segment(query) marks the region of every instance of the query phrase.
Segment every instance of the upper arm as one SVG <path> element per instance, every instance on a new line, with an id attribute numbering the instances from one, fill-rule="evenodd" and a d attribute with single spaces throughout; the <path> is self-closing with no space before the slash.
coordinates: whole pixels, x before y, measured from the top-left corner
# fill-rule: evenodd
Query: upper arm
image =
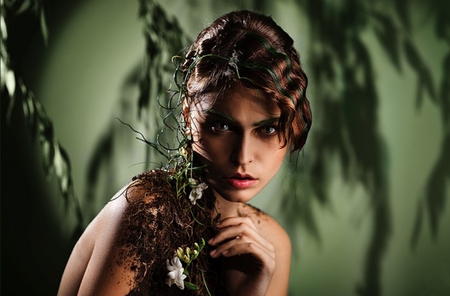
<path id="1" fill-rule="evenodd" d="M 130 269 L 126 268 L 126 262 L 119 264 L 119 256 L 121 248 L 119 242 L 121 234 L 121 229 L 122 217 L 127 204 L 126 198 L 122 194 L 120 197 L 110 202 L 102 211 L 99 216 L 97 227 L 90 235 L 95 235 L 95 243 L 93 251 L 80 286 L 79 295 L 126 295 L 132 288 L 134 276 Z"/>
<path id="2" fill-rule="evenodd" d="M 91 226 L 92 228 L 92 223 L 91 223 L 75 245 L 72 251 L 62 276 L 58 292 L 58 296 L 64 296 L 77 295 L 82 280 L 93 250 L 94 244 L 92 237 L 86 234 Z"/>
<path id="3" fill-rule="evenodd" d="M 95 219 L 91 222 L 82 235 L 73 250 L 65 269 L 58 292 L 58 296 L 69 295 L 125 295 L 132 289 L 134 274 L 125 264 L 118 264 L 118 258 L 121 247 L 117 245 L 117 241 L 120 237 L 122 220 L 127 205 L 127 201 L 124 194 L 125 187 L 102 209 Z"/>

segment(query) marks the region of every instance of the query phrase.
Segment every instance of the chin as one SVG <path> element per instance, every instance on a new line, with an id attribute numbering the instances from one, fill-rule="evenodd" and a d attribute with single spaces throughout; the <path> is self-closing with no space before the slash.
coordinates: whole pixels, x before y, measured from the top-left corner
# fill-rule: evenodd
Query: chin
<path id="1" fill-rule="evenodd" d="M 250 201 L 259 191 L 249 190 L 239 190 L 235 189 L 237 190 L 215 190 L 218 196 L 225 200 L 230 202 L 241 203 L 246 203 Z"/>

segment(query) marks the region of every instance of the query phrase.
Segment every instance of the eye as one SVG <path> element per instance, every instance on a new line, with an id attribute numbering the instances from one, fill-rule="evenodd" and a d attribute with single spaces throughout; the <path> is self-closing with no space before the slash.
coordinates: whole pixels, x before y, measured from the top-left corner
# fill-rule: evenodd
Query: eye
<path id="1" fill-rule="evenodd" d="M 278 130 L 277 131 L 277 127 L 273 126 L 264 126 L 259 129 L 259 132 L 265 135 L 272 135 L 277 134 Z"/>
<path id="2" fill-rule="evenodd" d="M 230 127 L 227 123 L 223 122 L 214 122 L 211 127 L 212 131 L 220 133 L 221 132 L 225 132 L 230 130 Z"/>

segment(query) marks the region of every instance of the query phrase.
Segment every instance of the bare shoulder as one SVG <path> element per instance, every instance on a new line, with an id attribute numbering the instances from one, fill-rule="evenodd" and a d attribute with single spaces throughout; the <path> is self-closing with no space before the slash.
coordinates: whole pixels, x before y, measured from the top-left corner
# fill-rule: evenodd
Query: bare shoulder
<path id="1" fill-rule="evenodd" d="M 273 244 L 288 251 L 290 251 L 291 246 L 290 239 L 287 233 L 283 227 L 272 217 L 268 214 L 261 210 L 255 207 L 248 204 L 243 204 L 241 211 L 241 215 L 250 217 L 260 233 L 268 240 Z"/>
<path id="2" fill-rule="evenodd" d="M 106 261 L 106 257 L 111 253 L 108 246 L 116 235 L 119 223 L 124 212 L 127 204 L 124 196 L 127 186 L 117 192 L 117 193 L 103 208 L 90 223 L 78 240 L 74 247 L 67 263 L 59 286 L 58 295 L 76 295 L 79 293 L 89 295 L 86 291 L 90 289 L 97 278 L 91 275 L 98 273 L 100 268 L 104 268 L 104 264 L 100 264 Z"/>
<path id="3" fill-rule="evenodd" d="M 135 287 L 137 274 L 139 270 L 138 248 L 140 245 L 134 243 L 143 232 L 153 234 L 157 231 L 150 226 L 148 213 L 153 212 L 151 203 L 155 198 L 150 185 L 137 178 L 118 191 L 114 197 L 109 201 L 91 222 L 80 237 L 73 250 L 65 269 L 60 285 L 58 295 L 126 295 Z M 147 209 L 143 206 L 148 204 Z M 138 209 L 142 209 L 141 213 Z"/>
<path id="4" fill-rule="evenodd" d="M 167 270 L 167 260 L 172 259 L 178 247 L 193 246 L 195 242 L 199 242 L 205 233 L 205 238 L 212 237 L 212 229 L 206 227 L 206 221 L 210 221 L 210 212 L 215 205 L 206 198 L 198 201 L 199 207 L 190 209 L 191 203 L 188 198 L 178 198 L 177 192 L 172 180 L 166 171 L 156 170 L 139 175 L 128 185 L 121 190 L 102 210 L 92 222 L 80 239 L 69 260 L 62 282 L 59 295 L 92 295 L 148 295 L 154 293 L 158 295 L 170 295 L 170 286 L 166 284 Z M 82 265 L 77 267 L 81 250 L 88 253 Z M 199 223 L 193 220 L 191 211 L 185 210 L 200 211 L 205 215 L 197 216 Z M 196 279 L 196 284 L 203 283 L 199 274 Z M 209 257 L 203 260 L 205 267 L 209 263 Z M 196 261 L 200 262 L 200 256 L 207 257 L 207 253 L 202 253 Z M 65 291 L 76 291 L 73 293 L 62 293 Z"/>

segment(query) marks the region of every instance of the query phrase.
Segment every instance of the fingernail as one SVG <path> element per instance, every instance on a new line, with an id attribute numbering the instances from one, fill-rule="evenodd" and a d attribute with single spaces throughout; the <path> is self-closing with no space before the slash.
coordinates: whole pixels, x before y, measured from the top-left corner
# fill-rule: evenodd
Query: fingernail
<path id="1" fill-rule="evenodd" d="M 212 238 L 208 240 L 208 244 L 212 244 L 212 243 L 214 239 Z"/>
<path id="2" fill-rule="evenodd" d="M 211 257 L 212 256 L 217 252 L 216 250 L 212 250 L 210 253 Z"/>

